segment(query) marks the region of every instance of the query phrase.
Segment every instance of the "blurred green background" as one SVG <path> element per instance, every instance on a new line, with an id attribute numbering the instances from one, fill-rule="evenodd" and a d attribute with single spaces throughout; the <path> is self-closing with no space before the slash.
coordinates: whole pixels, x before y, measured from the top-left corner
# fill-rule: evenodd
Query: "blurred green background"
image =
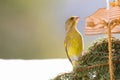
<path id="1" fill-rule="evenodd" d="M 37 59 L 56 58 L 62 58 L 66 57 L 66 56 L 63 43 L 64 43 L 64 39 L 65 33 L 64 28 L 64 24 L 67 18 L 74 15 L 79 16 L 80 16 L 81 19 L 78 25 L 78 27 L 79 31 L 83 34 L 85 46 L 85 49 L 87 49 L 87 47 L 91 41 L 92 41 L 99 36 L 85 36 L 84 33 L 85 18 L 95 12 L 98 8 L 107 6 L 106 5 L 105 0 L 0 0 L 0 58 L 9 59 Z"/>

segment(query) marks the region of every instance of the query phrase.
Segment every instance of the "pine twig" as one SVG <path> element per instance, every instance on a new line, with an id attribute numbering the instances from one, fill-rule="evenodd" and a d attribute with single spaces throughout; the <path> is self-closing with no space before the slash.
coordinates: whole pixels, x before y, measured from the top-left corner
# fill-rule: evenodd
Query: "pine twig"
<path id="1" fill-rule="evenodd" d="M 101 63 L 103 64 L 99 64 L 91 66 L 90 66 L 83 68 L 77 69 L 78 73 L 79 72 L 92 69 L 97 68 L 95 67 L 107 66 L 110 64 L 108 63 Z M 116 63 L 120 63 L 120 59 L 119 61 L 117 60 L 113 62 Z"/>

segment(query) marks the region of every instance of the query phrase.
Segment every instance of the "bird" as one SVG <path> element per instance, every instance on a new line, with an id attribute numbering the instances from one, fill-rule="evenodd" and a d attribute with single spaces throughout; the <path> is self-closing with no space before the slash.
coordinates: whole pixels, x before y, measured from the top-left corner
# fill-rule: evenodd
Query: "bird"
<path id="1" fill-rule="evenodd" d="M 83 42 L 83 38 L 81 34 L 78 30 L 77 28 L 77 24 L 80 18 L 81 17 L 75 16 L 71 16 L 73 17 L 68 18 L 65 23 L 65 34 L 66 32 L 65 36 L 64 45 L 67 56 L 73 67 L 76 67 L 78 64 L 78 59 L 82 54 L 83 49 L 84 47 Z"/>

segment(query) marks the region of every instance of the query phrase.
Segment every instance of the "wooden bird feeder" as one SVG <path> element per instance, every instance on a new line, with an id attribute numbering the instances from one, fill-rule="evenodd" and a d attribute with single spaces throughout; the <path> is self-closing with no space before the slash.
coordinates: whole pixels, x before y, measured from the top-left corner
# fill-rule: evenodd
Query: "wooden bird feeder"
<path id="1" fill-rule="evenodd" d="M 107 34 L 108 38 L 108 42 L 109 58 L 109 63 L 108 61 L 109 65 L 110 79 L 110 80 L 114 80 L 114 70 L 113 63 L 112 58 L 113 60 L 112 51 L 112 44 L 111 39 L 112 35 L 110 34 L 120 33 L 120 10 L 119 3 L 118 5 L 115 1 L 114 3 L 117 4 L 113 6 L 108 9 L 104 8 L 102 8 L 98 9 L 95 13 L 90 16 L 87 17 L 85 21 L 86 21 L 85 32 L 86 35 L 90 35 L 103 34 Z"/>

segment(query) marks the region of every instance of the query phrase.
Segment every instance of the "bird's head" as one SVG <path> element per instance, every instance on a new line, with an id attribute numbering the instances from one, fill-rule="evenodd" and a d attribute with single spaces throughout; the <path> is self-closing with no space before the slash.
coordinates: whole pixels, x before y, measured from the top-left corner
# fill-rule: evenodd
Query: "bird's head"
<path id="1" fill-rule="evenodd" d="M 77 16 L 73 16 L 69 18 L 68 18 L 65 24 L 65 30 L 67 31 L 72 28 L 76 26 L 80 18 Z"/>

